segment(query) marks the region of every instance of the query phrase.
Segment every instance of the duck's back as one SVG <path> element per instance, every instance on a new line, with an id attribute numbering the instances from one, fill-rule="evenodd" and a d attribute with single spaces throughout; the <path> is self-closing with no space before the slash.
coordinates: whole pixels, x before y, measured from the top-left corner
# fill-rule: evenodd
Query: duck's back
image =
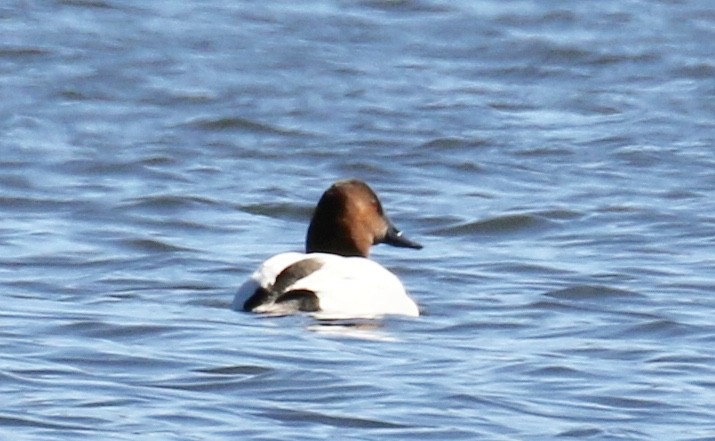
<path id="1" fill-rule="evenodd" d="M 315 293 L 319 301 L 320 309 L 315 315 L 321 318 L 370 317 L 393 314 L 412 316 L 419 316 L 418 306 L 406 293 L 402 284 L 396 276 L 376 262 L 363 257 L 346 257 L 314 253 L 306 256 L 316 256 L 323 261 L 322 268 L 295 282 L 291 288 L 295 290 L 309 290 Z"/>
<path id="2" fill-rule="evenodd" d="M 374 261 L 360 257 L 346 257 L 322 253 L 282 253 L 267 260 L 239 290 L 234 299 L 233 309 L 244 309 L 250 298 L 254 304 L 259 295 L 262 299 L 251 309 L 257 312 L 284 314 L 294 312 L 291 308 L 299 308 L 305 303 L 293 301 L 289 302 L 281 300 L 288 298 L 295 300 L 297 292 L 302 296 L 310 296 L 312 301 L 308 304 L 316 306 L 312 312 L 319 318 L 340 318 L 373 317 L 392 314 L 419 316 L 418 306 L 407 295 L 400 281 L 396 276 Z"/>

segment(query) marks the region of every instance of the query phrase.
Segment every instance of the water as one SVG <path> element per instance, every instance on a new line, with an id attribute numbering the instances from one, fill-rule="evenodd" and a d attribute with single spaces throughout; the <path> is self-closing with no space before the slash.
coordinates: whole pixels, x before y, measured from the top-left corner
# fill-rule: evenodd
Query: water
<path id="1" fill-rule="evenodd" d="M 715 63 L 715 13 L 709 0 L 600 2 L 399 1 L 155 2 L 100 0 L 9 1 L 0 6 L 0 275 L 0 395 L 0 438 L 16 440 L 147 439 L 155 440 L 267 439 L 715 440 L 715 198 Z M 233 292 L 262 259 L 277 252 L 301 248 L 312 206 L 333 179 L 364 178 L 377 190 L 394 222 L 426 247 L 420 251 L 376 247 L 373 257 L 397 273 L 425 312 L 419 319 L 394 318 L 355 327 L 316 323 L 308 317 L 265 318 L 231 311 Z"/>

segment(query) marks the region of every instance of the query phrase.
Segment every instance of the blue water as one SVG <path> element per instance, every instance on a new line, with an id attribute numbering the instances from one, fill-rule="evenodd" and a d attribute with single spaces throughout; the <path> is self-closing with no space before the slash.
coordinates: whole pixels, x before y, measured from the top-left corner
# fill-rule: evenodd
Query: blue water
<path id="1" fill-rule="evenodd" d="M 715 440 L 715 23 L 715 11 L 710 0 L 562 2 L 510 1 L 230 1 L 8 0 L 0 5 L 0 362 L 0 439 L 25 440 L 325 440 L 552 440 Z M 264 258 L 281 251 L 300 250 L 313 205 L 333 180 L 348 177 L 364 178 L 378 192 L 392 221 L 426 247 L 419 251 L 376 246 L 372 257 L 398 274 L 425 314 L 417 319 L 394 318 L 352 326 L 320 323 L 306 316 L 268 318 L 231 311 L 233 292 Z"/>

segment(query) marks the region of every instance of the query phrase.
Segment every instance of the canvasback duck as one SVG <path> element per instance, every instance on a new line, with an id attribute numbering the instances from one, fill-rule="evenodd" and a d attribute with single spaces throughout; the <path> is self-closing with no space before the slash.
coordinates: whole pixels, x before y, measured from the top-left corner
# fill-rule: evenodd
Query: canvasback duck
<path id="1" fill-rule="evenodd" d="M 421 249 L 421 245 L 405 237 L 388 219 L 376 194 L 367 184 L 359 180 L 343 180 L 335 183 L 322 194 L 313 214 L 306 237 L 306 253 L 288 252 L 275 255 L 264 262 L 239 289 L 233 301 L 233 309 L 251 312 L 282 315 L 308 311 L 318 318 L 334 319 L 349 318 L 368 318 L 389 315 L 419 316 L 419 310 L 416 304 L 406 293 L 401 281 L 388 270 L 368 258 L 370 246 L 383 243 L 398 247 Z"/>

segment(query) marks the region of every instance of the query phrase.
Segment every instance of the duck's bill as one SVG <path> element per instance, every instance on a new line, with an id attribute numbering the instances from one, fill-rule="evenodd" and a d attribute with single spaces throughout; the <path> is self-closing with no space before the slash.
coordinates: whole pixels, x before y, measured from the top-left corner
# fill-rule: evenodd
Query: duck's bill
<path id="1" fill-rule="evenodd" d="M 409 239 L 400 231 L 395 227 L 393 225 L 389 225 L 385 237 L 382 242 L 386 244 L 398 247 L 410 248 L 415 249 L 420 249 L 424 247 L 422 245 Z"/>

